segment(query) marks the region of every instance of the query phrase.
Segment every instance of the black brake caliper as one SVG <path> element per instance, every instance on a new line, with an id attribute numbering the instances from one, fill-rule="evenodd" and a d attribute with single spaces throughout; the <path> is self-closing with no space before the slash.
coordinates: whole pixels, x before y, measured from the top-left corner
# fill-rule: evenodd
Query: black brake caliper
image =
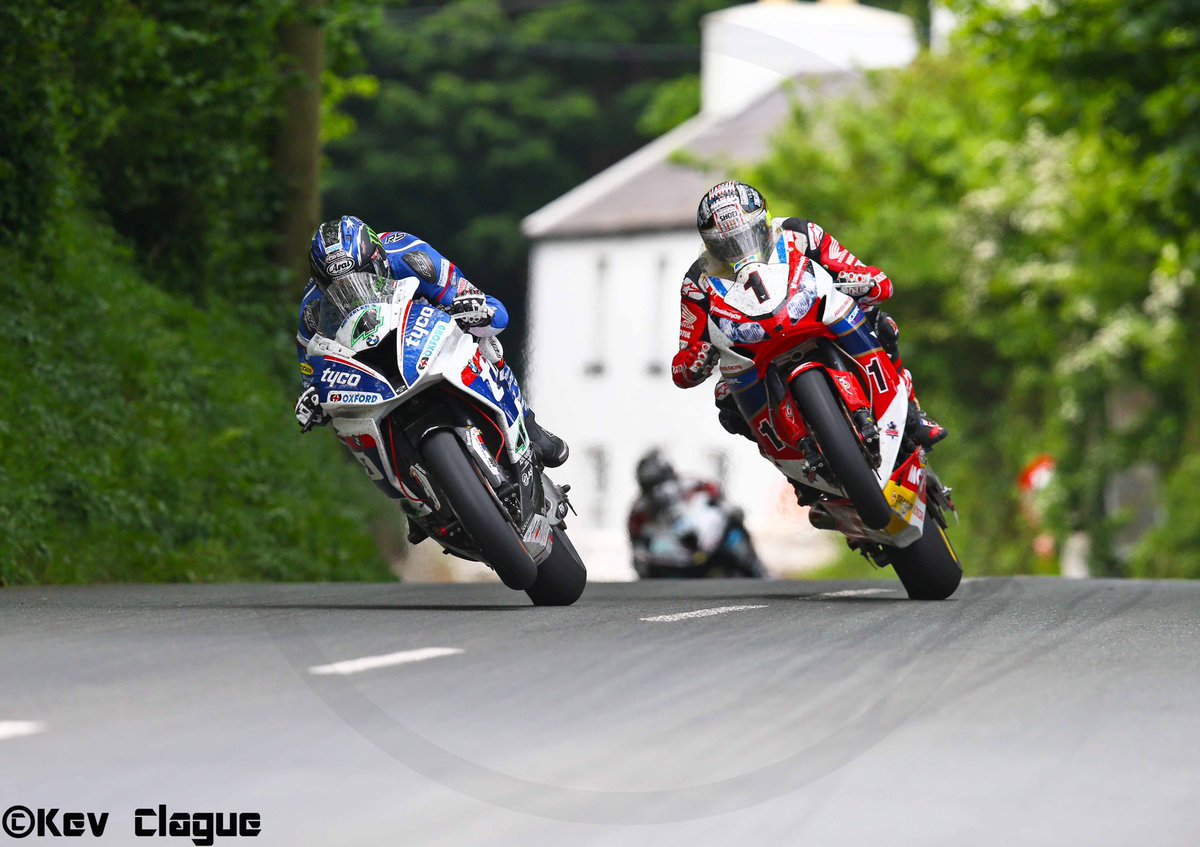
<path id="1" fill-rule="evenodd" d="M 868 453 L 873 467 L 878 468 L 881 462 L 880 445 L 880 436 L 875 417 L 869 409 L 862 409 L 853 414 L 853 419 Z"/>
<path id="2" fill-rule="evenodd" d="M 805 463 L 804 472 L 809 482 L 814 482 L 818 476 L 827 479 L 825 460 L 819 451 L 815 439 L 810 435 L 801 440 L 799 446 L 805 455 Z"/>

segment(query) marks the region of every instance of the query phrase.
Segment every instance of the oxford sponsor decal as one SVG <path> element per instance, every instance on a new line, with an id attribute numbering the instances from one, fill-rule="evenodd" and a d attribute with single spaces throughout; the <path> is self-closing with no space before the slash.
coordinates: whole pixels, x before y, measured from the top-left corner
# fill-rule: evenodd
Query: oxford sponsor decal
<path id="1" fill-rule="evenodd" d="M 367 404 L 379 402 L 383 399 L 381 394 L 369 392 L 340 392 L 329 395 L 329 403 L 354 404 Z"/>
<path id="2" fill-rule="evenodd" d="M 448 330 L 448 322 L 442 321 L 437 324 L 431 331 L 429 337 L 424 346 L 422 353 L 424 359 L 427 359 L 433 355 Z"/>

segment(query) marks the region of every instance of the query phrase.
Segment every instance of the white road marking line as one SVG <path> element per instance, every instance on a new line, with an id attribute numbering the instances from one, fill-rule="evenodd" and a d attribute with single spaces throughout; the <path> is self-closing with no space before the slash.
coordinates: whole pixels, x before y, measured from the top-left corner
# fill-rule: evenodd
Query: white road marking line
<path id="1" fill-rule="evenodd" d="M 895 593 L 895 589 L 871 588 L 865 589 L 853 589 L 829 592 L 825 592 L 801 598 L 807 600 L 861 596 Z"/>
<path id="2" fill-rule="evenodd" d="M 464 650 L 457 648 L 447 648 L 437 647 L 412 650 L 348 660 L 310 667 L 308 672 L 315 675 L 347 675 L 392 666 L 423 661 L 440 657 L 461 654 Z"/>
<path id="3" fill-rule="evenodd" d="M 37 721 L 0 721 L 0 740 L 5 740 L 33 735 L 45 732 L 46 728 L 44 723 Z"/>
<path id="4" fill-rule="evenodd" d="M 657 622 L 672 622 L 686 619 L 699 618 L 740 611 L 766 608 L 766 605 L 738 605 L 712 608 L 680 613 L 641 618 L 642 621 Z"/>

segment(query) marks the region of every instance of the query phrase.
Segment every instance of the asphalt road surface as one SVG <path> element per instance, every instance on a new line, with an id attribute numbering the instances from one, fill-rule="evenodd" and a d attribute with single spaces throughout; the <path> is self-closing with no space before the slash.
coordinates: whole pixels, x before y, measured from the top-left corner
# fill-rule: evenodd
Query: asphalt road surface
<path id="1" fill-rule="evenodd" d="M 0 811 L 14 805 L 111 814 L 101 844 L 191 844 L 184 838 L 134 838 L 134 810 L 164 804 L 170 812 L 259 812 L 261 837 L 217 840 L 223 845 L 687 845 L 1200 845 L 1200 584 L 1018 579 L 968 581 L 948 603 L 908 603 L 894 583 L 714 582 L 592 585 L 574 608 L 536 609 L 500 585 L 163 586 L 0 590 Z"/>

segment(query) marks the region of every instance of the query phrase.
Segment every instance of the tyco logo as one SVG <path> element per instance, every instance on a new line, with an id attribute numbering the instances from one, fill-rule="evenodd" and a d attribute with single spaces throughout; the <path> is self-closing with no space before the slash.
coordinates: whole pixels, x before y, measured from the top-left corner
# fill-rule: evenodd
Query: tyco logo
<path id="1" fill-rule="evenodd" d="M 34 834 L 40 837 L 80 837 L 89 832 L 94 837 L 102 836 L 110 813 L 74 812 L 67 812 L 60 814 L 59 808 L 32 810 L 28 807 L 17 805 L 6 810 L 1 821 L 4 832 L 14 839 L 21 839 Z"/>
<path id="2" fill-rule="evenodd" d="M 361 378 L 359 374 L 330 369 L 323 370 L 320 378 L 320 382 L 331 386 L 344 386 L 349 388 L 353 388 L 359 385 Z"/>
<path id="3" fill-rule="evenodd" d="M 430 326 L 433 322 L 436 310 L 428 306 L 423 306 L 413 322 L 405 339 L 405 347 L 422 347 L 430 331 Z"/>

